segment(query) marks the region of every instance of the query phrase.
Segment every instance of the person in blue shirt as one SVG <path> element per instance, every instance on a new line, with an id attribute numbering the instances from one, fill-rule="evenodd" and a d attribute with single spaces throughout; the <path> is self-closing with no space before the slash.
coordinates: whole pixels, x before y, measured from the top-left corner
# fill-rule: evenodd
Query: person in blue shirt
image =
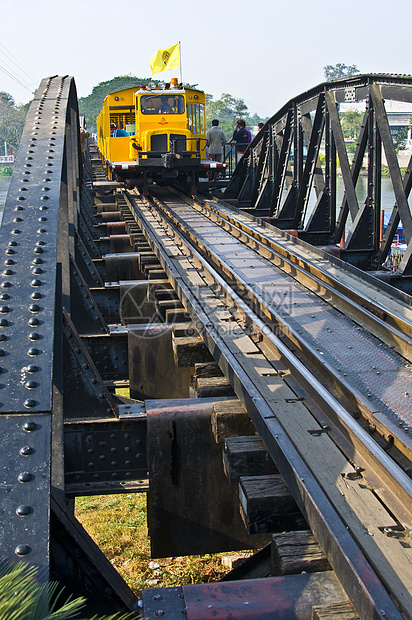
<path id="1" fill-rule="evenodd" d="M 248 144 L 249 144 L 251 140 L 251 136 L 250 131 L 246 129 L 245 123 L 246 122 L 242 120 L 238 120 L 232 137 L 229 141 L 229 143 L 235 142 L 236 157 L 237 163 L 244 153 Z"/>

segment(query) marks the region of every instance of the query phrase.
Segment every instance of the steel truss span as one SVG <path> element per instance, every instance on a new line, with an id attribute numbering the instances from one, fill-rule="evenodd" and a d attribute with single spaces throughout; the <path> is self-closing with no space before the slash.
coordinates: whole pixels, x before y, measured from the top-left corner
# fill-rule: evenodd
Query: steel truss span
<path id="1" fill-rule="evenodd" d="M 268 121 L 252 142 L 236 169 L 224 196 L 238 200 L 238 206 L 249 209 L 257 215 L 271 217 L 271 223 L 280 228 L 297 230 L 300 238 L 316 245 L 341 245 L 340 258 L 365 270 L 372 271 L 379 269 L 386 260 L 399 224 L 403 226 L 407 247 L 393 280 L 410 292 L 408 277 L 412 275 L 412 219 L 408 200 L 412 183 L 412 164 L 410 160 L 402 177 L 385 108 L 385 101 L 412 102 L 412 76 L 373 75 L 356 76 L 322 84 L 290 101 Z M 363 102 L 364 116 L 355 154 L 350 165 L 339 113 L 340 105 L 349 102 Z M 385 234 L 381 239 L 381 187 L 383 152 L 385 154 L 394 196 L 393 208 Z M 356 187 L 361 173 L 367 177 L 367 195 L 362 203 L 358 198 Z M 337 172 L 339 166 L 344 186 L 343 200 L 337 203 Z"/>
<path id="2" fill-rule="evenodd" d="M 3 432 L 1 527 L 2 559 L 38 566 L 40 580 L 56 579 L 89 601 L 84 617 L 130 610 L 141 618 L 312 618 L 399 618 L 412 615 L 411 538 L 412 522 L 410 365 L 412 353 L 411 296 L 310 244 L 295 237 L 217 199 L 195 199 L 170 188 L 152 187 L 148 197 L 107 179 L 101 161 L 91 144 L 84 171 L 79 146 L 79 121 L 74 78 L 56 76 L 42 81 L 30 108 L 5 207 L 0 243 L 4 266 L 0 283 L 0 422 Z M 153 557 L 259 549 L 244 565 L 229 572 L 219 583 L 144 590 L 140 602 L 74 516 L 74 499 L 82 495 L 147 492 L 149 529 Z M 331 201 L 331 178 L 306 163 L 317 159 L 324 120 L 330 139 L 326 148 L 339 154 L 347 195 L 344 202 L 355 221 L 353 172 L 344 169 L 335 102 L 351 87 L 347 81 L 312 90 L 294 102 L 294 117 L 287 106 L 264 128 L 265 144 L 255 141 L 238 168 L 230 188 L 240 182 L 245 197 L 256 154 L 262 179 L 271 153 L 293 177 L 292 154 L 305 150 L 298 183 L 289 183 L 287 206 L 280 201 L 269 214 L 283 213 L 294 225 L 291 206 L 296 200 L 304 211 L 309 200 L 299 197 L 298 186 L 315 182 L 319 192 L 314 225 L 324 244 L 333 243 L 333 233 L 322 230 L 322 208 Z M 376 143 L 378 133 L 390 161 L 381 103 L 384 88 L 408 89 L 407 80 L 378 80 L 363 76 L 353 81 L 354 96 L 370 93 L 367 122 Z M 406 181 L 398 192 L 396 211 L 408 232 L 405 203 L 408 192 Z M 273 169 L 259 195 L 262 207 L 277 174 Z M 129 388 L 131 397 L 118 396 L 118 387 Z"/>

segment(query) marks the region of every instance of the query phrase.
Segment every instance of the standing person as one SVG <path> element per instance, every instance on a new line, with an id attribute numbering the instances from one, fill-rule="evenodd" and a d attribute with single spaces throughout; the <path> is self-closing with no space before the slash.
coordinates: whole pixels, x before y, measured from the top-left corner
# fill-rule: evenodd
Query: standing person
<path id="1" fill-rule="evenodd" d="M 251 136 L 250 132 L 246 128 L 244 120 L 238 120 L 232 137 L 229 141 L 229 143 L 235 142 L 236 157 L 237 163 L 244 153 L 248 144 L 249 144 L 251 140 Z"/>
<path id="2" fill-rule="evenodd" d="M 206 145 L 209 149 L 209 159 L 213 161 L 221 162 L 222 156 L 222 150 L 226 142 L 226 138 L 224 133 L 219 127 L 219 121 L 215 118 L 212 122 L 212 127 L 208 131 L 206 137 Z"/>
<path id="3" fill-rule="evenodd" d="M 222 150 L 226 142 L 226 138 L 224 133 L 219 127 L 219 121 L 215 118 L 212 122 L 212 127 L 208 131 L 206 135 L 206 145 L 208 148 L 208 159 L 217 162 L 221 162 L 222 158 Z M 209 167 L 208 177 L 209 181 L 217 179 L 219 175 L 215 169 L 212 173 Z"/>

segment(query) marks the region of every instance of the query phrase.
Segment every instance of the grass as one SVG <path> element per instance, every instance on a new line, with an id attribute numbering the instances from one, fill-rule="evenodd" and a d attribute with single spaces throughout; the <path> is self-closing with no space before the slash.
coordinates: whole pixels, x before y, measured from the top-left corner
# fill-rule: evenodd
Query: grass
<path id="1" fill-rule="evenodd" d="M 222 554 L 155 559 L 150 558 L 150 540 L 147 532 L 146 509 L 146 493 L 133 494 L 81 497 L 76 499 L 75 515 L 112 564 L 138 597 L 143 588 L 175 586 L 215 581 L 226 572 L 221 563 Z"/>

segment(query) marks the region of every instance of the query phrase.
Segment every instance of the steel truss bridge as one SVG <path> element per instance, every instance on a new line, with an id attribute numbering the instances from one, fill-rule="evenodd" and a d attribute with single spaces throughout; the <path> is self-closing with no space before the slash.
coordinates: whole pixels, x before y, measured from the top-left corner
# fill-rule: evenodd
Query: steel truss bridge
<path id="1" fill-rule="evenodd" d="M 412 162 L 401 175 L 385 111 L 385 99 L 412 102 L 412 83 L 409 77 L 369 75 L 323 84 L 289 102 L 267 122 L 239 163 L 224 195 L 189 196 L 178 189 L 153 186 L 148 197 L 108 179 L 92 146 L 87 176 L 82 169 L 76 89 L 73 78 L 57 76 L 43 80 L 30 107 L 9 190 L 0 231 L 0 253 L 3 259 L 0 300 L 0 420 L 2 439 L 1 559 L 38 566 L 40 580 L 57 579 L 72 592 L 88 597 L 87 614 L 130 611 L 143 618 L 333 618 L 412 618 L 411 387 L 412 338 L 411 279 L 412 222 L 409 201 Z M 80 495 L 147 492 L 152 557 L 261 549 L 218 583 L 144 590 L 141 604 L 74 516 L 74 501 Z M 340 102 L 365 100 L 365 115 L 353 163 L 349 164 L 338 109 Z M 381 176 L 383 148 L 396 201 L 385 233 L 381 235 Z M 407 247 L 396 272 L 384 267 L 399 222 L 403 226 Z M 369 184 L 363 205 L 357 198 L 356 185 L 363 166 Z M 338 160 L 345 191 L 340 205 L 336 197 Z M 117 387 L 130 388 L 130 398 L 117 395 Z"/>
<path id="2" fill-rule="evenodd" d="M 400 275 L 412 276 L 411 251 L 412 220 L 408 200 L 411 187 L 411 160 L 402 177 L 384 105 L 385 100 L 411 103 L 411 76 L 362 75 L 321 85 L 288 102 L 265 126 L 252 143 L 248 153 L 237 168 L 225 196 L 236 198 L 240 207 L 251 207 L 255 212 L 270 217 L 272 224 L 282 229 L 298 229 L 300 238 L 316 245 L 337 245 L 345 238 L 339 256 L 345 261 L 367 271 L 378 270 L 386 260 L 401 220 L 408 246 L 398 270 L 390 279 L 402 287 Z M 339 104 L 348 102 L 365 102 L 365 112 L 355 154 L 350 165 L 339 115 Z M 381 206 L 382 154 L 384 150 L 394 194 L 393 210 L 383 238 L 381 234 Z M 357 196 L 356 187 L 362 167 L 367 178 L 367 195 L 361 205 Z M 341 203 L 337 204 L 336 182 L 338 161 L 344 186 L 344 195 Z M 312 193 L 315 193 L 315 206 L 308 217 L 308 209 Z M 324 165 L 320 164 L 320 151 L 324 149 Z"/>

